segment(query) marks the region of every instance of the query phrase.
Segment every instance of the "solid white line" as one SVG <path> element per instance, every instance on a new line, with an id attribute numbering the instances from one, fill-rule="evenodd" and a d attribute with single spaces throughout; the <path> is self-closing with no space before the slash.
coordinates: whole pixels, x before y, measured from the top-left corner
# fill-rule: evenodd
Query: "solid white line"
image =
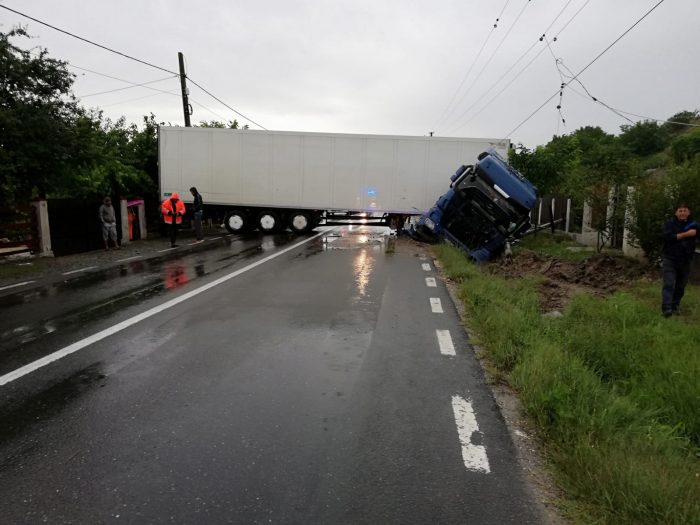
<path id="1" fill-rule="evenodd" d="M 432 312 L 435 313 L 444 313 L 441 303 L 441 300 L 438 298 L 430 298 L 430 303 Z"/>
<path id="2" fill-rule="evenodd" d="M 176 247 L 173 247 L 169 248 L 157 251 L 156 253 L 161 253 L 172 250 L 176 249 Z"/>
<path id="3" fill-rule="evenodd" d="M 478 426 L 473 409 L 469 401 L 457 396 L 452 396 L 452 402 L 453 410 L 457 427 L 459 439 L 461 445 L 463 461 L 467 469 L 486 473 L 490 473 L 490 468 L 485 446 L 472 443 L 472 435 L 479 432 Z"/>
<path id="4" fill-rule="evenodd" d="M 428 287 L 437 287 L 436 279 L 433 277 L 427 277 L 425 280 L 427 288 Z"/>
<path id="5" fill-rule="evenodd" d="M 91 267 L 87 267 L 70 271 L 62 273 L 62 275 L 68 275 L 93 269 L 98 267 L 96 266 L 89 266 Z"/>
<path id="6" fill-rule="evenodd" d="M 142 257 L 140 255 L 136 255 L 134 256 L 122 259 L 115 261 L 116 262 L 123 262 Z"/>
<path id="7" fill-rule="evenodd" d="M 423 263 L 422 265 L 422 269 L 425 271 L 430 271 L 431 269 L 430 264 L 426 263 Z"/>
<path id="8" fill-rule="evenodd" d="M 451 356 L 456 356 L 456 354 L 451 335 L 449 330 L 436 330 L 436 333 L 441 354 Z"/>
<path id="9" fill-rule="evenodd" d="M 213 240 L 220 239 L 223 237 L 219 236 L 217 237 L 211 237 L 204 240 Z"/>
<path id="10" fill-rule="evenodd" d="M 36 282 L 33 280 L 29 280 L 31 281 L 27 281 L 14 284 L 5 286 L 4 287 L 0 287 L 0 291 L 3 290 L 15 287 L 17 287 L 33 283 L 34 282 Z"/>
<path id="11" fill-rule="evenodd" d="M 237 270 L 218 279 L 157 306 L 79 341 L 72 344 L 0 377 L 0 386 L 4 385 L 22 377 L 36 370 L 127 328 L 139 322 L 177 305 L 248 271 L 307 243 L 326 233 L 322 232 L 314 236 L 272 254 L 241 269 Z"/>

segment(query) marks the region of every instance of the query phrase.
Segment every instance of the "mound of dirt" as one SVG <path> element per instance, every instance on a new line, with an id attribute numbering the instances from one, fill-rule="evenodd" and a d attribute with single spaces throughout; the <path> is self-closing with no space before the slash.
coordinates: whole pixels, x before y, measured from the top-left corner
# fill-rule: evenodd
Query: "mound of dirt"
<path id="1" fill-rule="evenodd" d="M 608 295 L 641 279 L 658 277 L 658 272 L 647 264 L 627 258 L 597 254 L 582 261 L 572 261 L 543 255 L 528 251 L 514 253 L 512 257 L 490 265 L 490 272 L 508 278 L 516 278 L 528 275 L 540 275 L 544 277 L 540 287 L 540 303 L 543 311 L 562 310 L 575 294 L 584 293 L 600 296 Z"/>

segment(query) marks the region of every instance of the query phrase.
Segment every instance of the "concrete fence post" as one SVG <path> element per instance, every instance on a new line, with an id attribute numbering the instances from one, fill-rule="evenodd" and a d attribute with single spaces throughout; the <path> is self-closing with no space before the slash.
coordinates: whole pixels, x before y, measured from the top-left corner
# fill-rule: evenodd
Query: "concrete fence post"
<path id="1" fill-rule="evenodd" d="M 36 215 L 37 225 L 37 232 L 38 236 L 37 243 L 38 256 L 47 256 L 52 257 L 54 256 L 51 245 L 51 237 L 47 200 L 36 200 L 31 203 Z"/>
<path id="2" fill-rule="evenodd" d="M 627 188 L 627 193 L 628 197 L 625 212 L 622 249 L 623 253 L 628 256 L 638 258 L 644 258 L 644 252 L 638 247 L 632 245 L 632 236 L 628 226 L 636 221 L 635 213 L 632 205 L 633 199 L 634 201 L 635 188 L 631 186 Z"/>
<path id="3" fill-rule="evenodd" d="M 146 221 L 145 202 L 137 206 L 137 210 L 140 230 L 140 239 L 147 239 L 147 226 Z"/>
<path id="4" fill-rule="evenodd" d="M 120 202 L 121 224 L 122 239 L 121 237 L 121 245 L 128 244 L 130 241 L 130 232 L 129 227 L 128 212 L 127 199 L 121 197 Z"/>

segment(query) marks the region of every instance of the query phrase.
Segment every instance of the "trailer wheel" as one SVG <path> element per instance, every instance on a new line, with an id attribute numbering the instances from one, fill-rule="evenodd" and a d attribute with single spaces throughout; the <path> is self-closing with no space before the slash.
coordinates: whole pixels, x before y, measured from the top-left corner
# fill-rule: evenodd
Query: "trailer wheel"
<path id="1" fill-rule="evenodd" d="M 257 222 L 258 228 L 261 232 L 266 233 L 272 233 L 280 230 L 282 225 L 279 215 L 274 211 L 270 210 L 266 210 L 259 213 L 257 218 Z"/>
<path id="2" fill-rule="evenodd" d="M 249 223 L 247 215 L 243 211 L 239 210 L 232 210 L 226 214 L 224 222 L 225 227 L 229 232 L 234 234 L 243 232 L 248 229 Z"/>
<path id="3" fill-rule="evenodd" d="M 308 212 L 294 212 L 290 215 L 289 220 L 289 226 L 291 230 L 295 233 L 306 233 L 311 230 L 313 226 L 313 222 L 311 216 Z"/>

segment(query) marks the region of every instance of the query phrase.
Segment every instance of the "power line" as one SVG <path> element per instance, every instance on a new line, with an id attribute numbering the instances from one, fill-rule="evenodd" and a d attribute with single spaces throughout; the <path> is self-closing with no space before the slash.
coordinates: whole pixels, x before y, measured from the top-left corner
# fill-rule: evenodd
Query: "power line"
<path id="1" fill-rule="evenodd" d="M 50 28 L 95 46 L 124 57 L 160 70 L 176 75 L 177 73 L 161 67 L 125 54 L 107 47 L 84 38 L 69 32 L 47 23 L 15 10 L 0 4 L 0 8 L 2 8 L 29 19 Z"/>
<path id="2" fill-rule="evenodd" d="M 100 92 L 93 93 L 85 95 L 80 95 L 76 98 L 83 99 L 89 97 L 112 93 L 114 92 L 121 91 L 138 87 L 146 87 L 150 84 L 161 82 L 175 78 L 176 76 L 167 77 L 142 83 L 131 83 L 132 85 L 114 89 Z"/>
<path id="3" fill-rule="evenodd" d="M 568 7 L 572 0 L 569 0 L 559 12 L 542 35 L 536 39 L 530 47 L 487 89 L 454 121 L 455 123 L 464 117 L 488 95 L 530 52 L 538 43 L 543 41 L 547 33 Z M 460 129 L 475 118 L 491 105 L 512 83 L 533 64 L 536 60 L 546 49 L 542 48 L 503 88 L 495 95 L 476 113 L 456 127 L 453 125 L 448 131 Z M 581 12 L 588 4 L 591 0 L 587 0 L 564 25 L 556 34 L 554 38 L 556 39 Z"/>
<path id="4" fill-rule="evenodd" d="M 679 125 L 689 127 L 700 128 L 700 124 L 694 124 L 662 119 L 641 115 L 615 108 L 603 103 L 598 99 L 586 91 L 589 95 L 584 94 L 570 86 L 566 87 L 582 98 L 591 102 L 602 105 L 633 124 L 637 124 L 623 115 L 630 115 L 638 118 L 661 123 Z"/>
<path id="5" fill-rule="evenodd" d="M 656 4 L 621 35 L 616 39 L 581 70 L 577 74 L 572 77 L 572 81 L 578 78 L 582 74 L 618 42 L 640 23 L 666 0 L 661 0 Z M 521 127 L 535 115 L 559 93 L 559 90 L 558 90 L 524 120 L 506 135 L 506 138 L 510 136 Z"/>
<path id="6" fill-rule="evenodd" d="M 462 103 L 467 94 L 471 91 L 493 60 L 495 56 L 519 21 L 525 10 L 530 4 L 531 0 L 526 0 L 526 2 L 523 6 L 513 23 L 510 27 L 493 52 L 474 79 L 471 82 L 468 88 L 464 91 L 457 104 L 457 106 Z"/>
<path id="7" fill-rule="evenodd" d="M 180 76 L 178 73 L 172 71 L 120 52 L 77 35 L 37 19 L 26 14 L 15 10 L 0 4 L 0 8 L 2 8 L 29 19 L 50 28 L 87 43 L 129 59 L 169 73 L 173 75 Z M 186 76 L 189 81 L 198 87 L 207 94 L 238 115 L 266 131 L 270 131 L 269 130 L 236 110 L 224 102 L 190 78 Z"/>
<path id="8" fill-rule="evenodd" d="M 266 131 L 270 131 L 268 129 L 246 116 L 236 110 L 208 91 L 196 82 L 189 77 L 187 77 L 189 81 L 200 89 L 204 92 L 235 113 L 245 119 Z"/>
<path id="9" fill-rule="evenodd" d="M 511 0 L 507 0 L 505 4 L 487 36 L 472 63 L 454 93 L 451 99 L 434 125 L 432 129 L 437 128 L 442 122 L 444 118 L 448 113 L 453 103 L 468 77 L 471 73 L 491 37 L 496 29 L 501 18 Z"/>

